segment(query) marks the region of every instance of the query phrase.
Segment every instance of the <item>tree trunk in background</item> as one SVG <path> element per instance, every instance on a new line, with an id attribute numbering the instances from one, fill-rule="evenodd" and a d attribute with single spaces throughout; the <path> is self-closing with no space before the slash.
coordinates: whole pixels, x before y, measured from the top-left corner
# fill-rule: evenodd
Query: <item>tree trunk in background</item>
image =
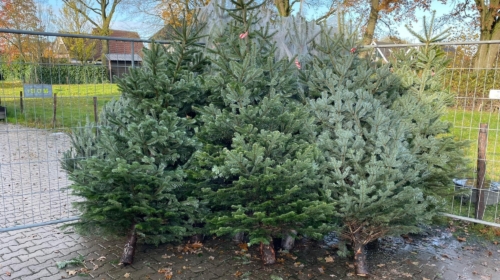
<path id="1" fill-rule="evenodd" d="M 285 17 L 286 17 L 290 16 L 291 12 L 291 10 L 289 0 L 275 0 L 274 2 L 276 7 L 278 11 L 280 16 Z"/>
<path id="2" fill-rule="evenodd" d="M 481 31 L 480 36 L 480 41 L 493 40 L 500 40 L 500 27 L 498 23 L 499 19 L 497 17 L 497 8 L 500 4 L 500 0 L 492 0 L 487 3 L 483 0 L 475 0 L 476 8 L 479 14 L 480 26 Z M 474 65 L 475 69 L 492 68 L 496 65 L 499 48 L 499 44 L 484 44 L 478 46 L 478 49 L 475 55 Z"/>
<path id="3" fill-rule="evenodd" d="M 363 41 L 362 41 L 364 45 L 369 45 L 371 44 L 373 40 L 374 34 L 378 19 L 379 15 L 379 0 L 369 0 L 370 4 L 370 14 L 367 23 L 365 31 L 363 35 Z M 368 53 L 364 52 L 360 54 L 361 57 L 365 57 Z"/>
<path id="4" fill-rule="evenodd" d="M 483 44 L 478 46 L 478 50 L 475 56 L 475 61 L 474 68 L 478 69 L 489 68 L 493 68 L 497 64 L 497 60 L 499 48 L 499 44 Z M 500 40 L 500 29 L 496 24 L 494 30 L 490 31 L 485 31 L 481 32 L 480 41 L 490 40 Z"/>

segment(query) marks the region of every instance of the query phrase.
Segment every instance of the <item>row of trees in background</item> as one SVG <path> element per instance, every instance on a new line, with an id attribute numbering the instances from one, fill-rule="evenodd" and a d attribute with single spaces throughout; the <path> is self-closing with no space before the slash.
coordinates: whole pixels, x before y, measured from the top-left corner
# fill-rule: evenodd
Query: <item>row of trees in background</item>
<path id="1" fill-rule="evenodd" d="M 280 0 L 260 0 L 267 9 L 274 11 L 276 17 L 286 17 L 296 13 L 304 14 L 308 7 L 315 7 L 315 13 L 308 12 L 309 17 L 319 21 L 326 20 L 333 15 L 341 13 L 359 24 L 363 39 L 363 44 L 368 45 L 376 38 L 398 35 L 395 27 L 405 23 L 410 23 L 416 20 L 415 16 L 417 10 L 430 11 L 434 3 L 446 4 L 449 9 L 439 21 L 437 28 L 447 25 L 453 26 L 454 40 L 471 39 L 470 34 L 477 34 L 476 38 L 483 40 L 500 40 L 498 11 L 500 6 L 500 0 L 487 1 L 483 0 L 470 1 L 462 0 L 334 0 L 304 0 L 300 1 Z M 0 0 L 0 28 L 18 29 L 33 31 L 60 31 L 66 33 L 108 35 L 113 21 L 120 20 L 129 15 L 139 17 L 147 22 L 155 22 L 158 30 L 162 24 L 178 26 L 183 19 L 189 20 L 197 9 L 206 6 L 211 0 L 146 0 L 142 1 L 122 0 L 63 0 L 56 13 L 47 0 Z M 19 60 L 33 62 L 41 62 L 43 57 L 50 57 L 47 38 L 17 34 L 0 34 L 0 53 L 6 61 Z M 479 68 L 490 68 L 495 65 L 500 45 L 493 45 L 481 45 L 474 53 L 474 67 Z M 82 39 L 64 39 L 72 56 L 79 61 L 87 61 L 94 46 Z M 103 43 L 103 54 L 107 53 L 108 43 Z"/>

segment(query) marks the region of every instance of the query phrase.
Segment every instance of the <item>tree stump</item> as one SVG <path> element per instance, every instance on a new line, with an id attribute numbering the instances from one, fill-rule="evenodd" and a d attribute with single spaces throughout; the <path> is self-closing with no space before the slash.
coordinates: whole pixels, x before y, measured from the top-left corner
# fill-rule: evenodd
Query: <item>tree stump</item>
<path id="1" fill-rule="evenodd" d="M 260 247 L 260 251 L 262 260 L 264 265 L 270 265 L 275 263 L 276 261 L 275 251 L 273 247 L 273 245 L 272 238 L 269 242 L 269 244 L 265 244 L 261 242 Z"/>
<path id="2" fill-rule="evenodd" d="M 297 231 L 295 230 L 290 230 L 290 232 L 286 234 L 282 240 L 282 244 L 281 244 L 283 249 L 288 251 L 292 249 L 294 249 L 293 248 L 295 244 L 295 240 L 297 236 Z"/>
<path id="3" fill-rule="evenodd" d="M 137 234 L 135 230 L 135 225 L 129 234 L 127 244 L 125 245 L 123 253 L 120 261 L 124 266 L 129 265 L 133 263 L 135 252 L 137 240 Z"/>

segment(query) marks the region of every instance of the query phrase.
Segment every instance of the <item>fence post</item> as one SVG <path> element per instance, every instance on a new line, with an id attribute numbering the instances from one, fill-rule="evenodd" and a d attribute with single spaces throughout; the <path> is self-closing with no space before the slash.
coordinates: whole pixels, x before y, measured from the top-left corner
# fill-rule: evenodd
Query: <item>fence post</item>
<path id="1" fill-rule="evenodd" d="M 20 91 L 20 112 L 22 113 L 24 112 L 23 101 L 23 93 L 24 92 Z"/>
<path id="2" fill-rule="evenodd" d="M 131 44 L 131 48 L 132 60 L 131 65 L 133 69 L 135 66 L 135 55 L 134 46 L 135 42 L 132 41 Z"/>
<path id="3" fill-rule="evenodd" d="M 98 120 L 97 109 L 97 98 L 95 95 L 93 98 L 94 117 L 94 120 L 97 127 Z"/>
<path id="4" fill-rule="evenodd" d="M 57 95 L 58 94 L 54 93 L 53 98 L 53 112 L 52 125 L 54 129 L 56 125 L 56 117 L 57 101 Z"/>
<path id="5" fill-rule="evenodd" d="M 484 195 L 484 191 L 486 167 L 486 152 L 487 142 L 488 124 L 484 123 L 481 123 L 479 132 L 478 141 L 478 147 L 477 170 L 476 193 L 475 218 L 482 221 L 484 213 L 486 204 Z"/>

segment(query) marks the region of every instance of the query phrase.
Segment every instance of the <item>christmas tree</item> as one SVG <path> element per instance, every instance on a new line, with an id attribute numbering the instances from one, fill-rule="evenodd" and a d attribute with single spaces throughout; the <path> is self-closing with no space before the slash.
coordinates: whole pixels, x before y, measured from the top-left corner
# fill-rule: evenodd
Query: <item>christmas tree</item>
<path id="1" fill-rule="evenodd" d="M 312 111 L 315 115 L 319 128 L 318 145 L 324 156 L 320 166 L 325 196 L 333 203 L 342 226 L 340 233 L 344 240 L 352 245 L 357 274 L 365 277 L 368 273 L 364 246 L 380 237 L 420 231 L 419 225 L 429 223 L 443 204 L 443 199 L 436 194 L 442 186 L 451 187 L 451 179 L 447 182 L 437 178 L 441 173 L 454 169 L 460 145 L 449 138 L 439 136 L 447 132 L 448 126 L 440 121 L 438 112 L 442 112 L 444 103 L 433 103 L 433 99 L 443 99 L 435 87 L 426 87 L 427 97 L 433 94 L 433 98 L 418 98 L 414 91 L 415 85 L 403 84 L 400 80 L 413 79 L 412 73 L 398 72 L 401 76 L 391 73 L 389 65 L 373 66 L 370 61 L 359 58 L 356 45 L 357 36 L 342 32 L 334 36 L 322 35 L 316 43 L 316 54 L 311 65 L 305 65 L 305 70 L 301 76 L 305 95 L 309 97 Z M 443 65 L 434 65 L 434 71 L 442 71 Z M 428 111 L 439 109 L 433 113 Z"/>
<path id="2" fill-rule="evenodd" d="M 185 25 L 168 52 L 160 45 L 153 43 L 150 50 L 144 50 L 144 64 L 139 68 L 131 68 L 129 74 L 117 83 L 122 95 L 119 99 L 108 103 L 104 108 L 97 126 L 89 125 L 73 132 L 72 137 L 73 148 L 64 155 L 63 166 L 73 183 L 70 187 L 74 194 L 85 199 L 74 204 L 81 212 L 80 220 L 74 225 L 79 231 L 123 236 L 128 234 L 129 238 L 121 261 L 124 265 L 132 263 L 137 238 L 141 238 L 144 242 L 156 244 L 178 240 L 186 236 L 195 234 L 198 229 L 192 225 L 202 219 L 198 200 L 192 197 L 192 192 L 184 184 L 185 175 L 184 166 L 198 146 L 195 140 L 191 137 L 190 119 L 185 116 L 190 113 L 190 105 L 203 102 L 203 92 L 200 79 L 196 74 L 202 72 L 206 61 L 197 48 L 198 33 Z"/>
<path id="3" fill-rule="evenodd" d="M 457 142 L 450 134 L 451 124 L 442 120 L 441 118 L 449 106 L 453 104 L 453 95 L 444 87 L 445 81 L 445 76 L 450 60 L 441 46 L 430 44 L 443 41 L 448 35 L 448 29 L 436 34 L 434 24 L 435 11 L 429 21 L 423 16 L 423 26 L 424 34 L 420 34 L 407 27 L 408 31 L 412 34 L 422 43 L 427 44 L 422 47 L 396 51 L 390 61 L 393 72 L 401 78 L 401 88 L 409 93 L 401 97 L 394 103 L 393 108 L 401 113 L 400 119 L 408 124 L 411 137 L 408 141 L 413 152 L 419 160 L 427 165 L 426 174 L 418 186 L 423 189 L 426 194 L 452 198 L 456 191 L 450 185 L 451 180 L 463 171 L 467 165 L 467 161 L 463 154 L 464 149 L 467 143 L 463 141 Z"/>
<path id="4" fill-rule="evenodd" d="M 200 180 L 203 192 L 213 212 L 207 222 L 213 233 L 220 235 L 244 233 L 248 235 L 250 244 L 259 244 L 265 264 L 275 263 L 273 239 L 292 234 L 306 234 L 311 237 L 320 237 L 332 228 L 326 224 L 331 220 L 333 207 L 322 200 L 320 184 L 317 174 L 319 167 L 315 161 L 319 156 L 316 140 L 314 120 L 305 104 L 299 102 L 298 75 L 300 64 L 287 59 L 276 59 L 276 47 L 269 33 L 269 26 L 256 24 L 259 20 L 255 11 L 260 7 L 252 0 L 233 0 L 234 9 L 226 11 L 234 19 L 228 25 L 227 30 L 209 46 L 214 67 L 206 80 L 211 92 L 209 99 L 213 102 L 208 106 L 198 108 L 198 119 L 202 125 L 197 135 L 205 147 L 197 155 L 193 174 Z"/>

